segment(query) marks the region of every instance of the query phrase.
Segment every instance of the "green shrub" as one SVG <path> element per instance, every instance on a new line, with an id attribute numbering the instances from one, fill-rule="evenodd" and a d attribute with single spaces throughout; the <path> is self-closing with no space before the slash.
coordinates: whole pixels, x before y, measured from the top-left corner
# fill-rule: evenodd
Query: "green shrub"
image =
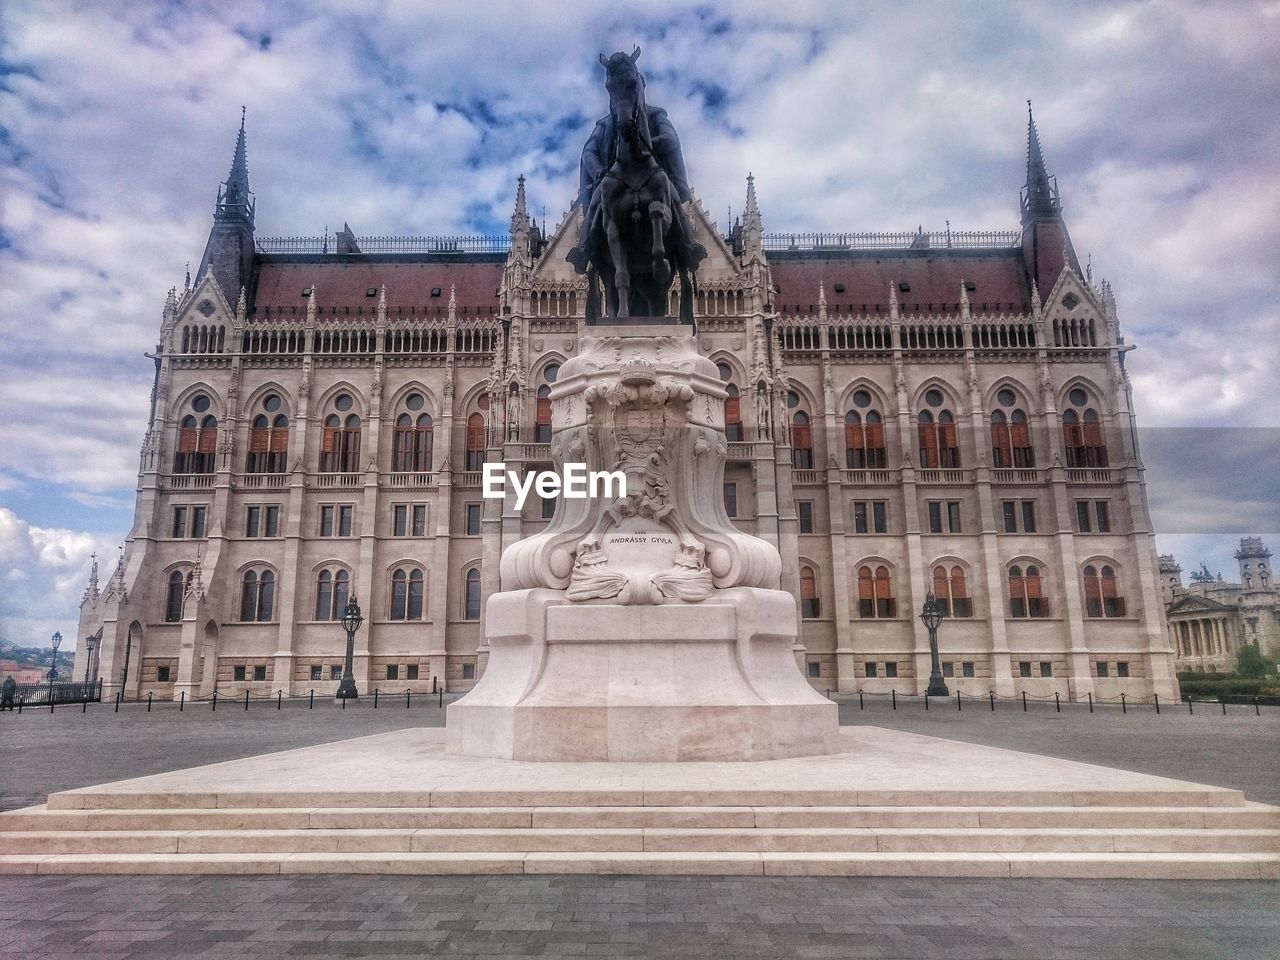
<path id="1" fill-rule="evenodd" d="M 1252 696 L 1259 695 L 1269 695 L 1280 691 L 1280 685 L 1273 679 L 1229 677 L 1212 680 L 1180 680 L 1180 690 L 1183 695 L 1198 698 L 1215 699 L 1219 694 Z"/>

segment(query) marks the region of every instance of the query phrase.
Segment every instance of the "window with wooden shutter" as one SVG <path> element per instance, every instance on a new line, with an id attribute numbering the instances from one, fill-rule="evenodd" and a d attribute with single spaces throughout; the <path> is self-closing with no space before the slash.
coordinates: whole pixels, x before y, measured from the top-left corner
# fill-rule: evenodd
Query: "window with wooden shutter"
<path id="1" fill-rule="evenodd" d="M 867 467 L 865 434 L 861 416 L 857 411 L 850 411 L 846 414 L 845 428 L 846 466 L 850 469 L 863 469 Z"/>
<path id="2" fill-rule="evenodd" d="M 1102 598 L 1101 585 L 1097 568 L 1092 565 L 1084 567 L 1084 590 L 1086 602 L 1086 613 L 1088 617 L 1102 617 Z"/>
<path id="3" fill-rule="evenodd" d="M 1012 467 L 1013 461 L 1011 436 L 1009 427 L 1005 415 L 1002 411 L 997 410 L 992 413 L 991 418 L 992 450 L 993 455 L 992 460 L 993 466 L 998 469 Z"/>
<path id="4" fill-rule="evenodd" d="M 1029 425 L 1026 413 L 1020 409 L 1016 409 L 1012 414 L 1011 440 L 1013 459 L 1013 466 L 1017 468 L 1031 468 L 1035 466 L 1034 450 L 1031 442 Z"/>
<path id="5" fill-rule="evenodd" d="M 397 472 L 407 472 L 414 469 L 414 436 L 413 421 L 410 415 L 402 414 L 397 418 L 394 439 L 394 457 L 393 470 Z"/>
<path id="6" fill-rule="evenodd" d="M 466 471 L 478 471 L 483 469 L 486 442 L 484 417 L 478 413 L 473 413 L 468 419 L 466 433 Z"/>
<path id="7" fill-rule="evenodd" d="M 738 388 L 731 383 L 726 386 L 728 395 L 725 401 L 725 423 L 727 440 L 736 442 L 743 440 L 743 429 L 741 409 L 741 400 Z"/>
<path id="8" fill-rule="evenodd" d="M 884 618 L 890 618 L 896 616 L 896 604 L 893 595 L 890 575 L 888 569 L 882 565 L 876 568 L 875 575 L 876 607 L 877 617 Z"/>
<path id="9" fill-rule="evenodd" d="M 802 411 L 797 411 L 793 418 L 792 442 L 793 446 L 793 469 L 813 469 L 813 456 L 812 429 L 808 415 Z"/>
<path id="10" fill-rule="evenodd" d="M 867 467 L 874 469 L 884 469 L 887 465 L 884 426 L 880 414 L 874 410 L 867 412 L 865 429 L 866 455 Z"/>
<path id="11" fill-rule="evenodd" d="M 919 454 L 919 467 L 931 469 L 937 468 L 939 464 L 938 430 L 931 413 L 924 411 L 919 414 L 918 419 Z"/>
<path id="12" fill-rule="evenodd" d="M 939 463 L 941 467 L 954 469 L 961 466 L 958 446 L 956 425 L 950 412 L 944 410 L 939 414 L 938 433 L 939 455 Z"/>
<path id="13" fill-rule="evenodd" d="M 1082 440 L 1085 451 L 1086 465 L 1092 467 L 1105 467 L 1108 463 L 1107 453 L 1101 423 L 1096 410 L 1089 409 L 1085 411 L 1082 432 Z"/>
<path id="14" fill-rule="evenodd" d="M 1026 578 L 1025 576 L 1028 616 L 1035 618 L 1046 617 L 1048 613 L 1048 602 L 1043 590 L 1043 585 L 1039 568 L 1030 564 L 1026 569 Z"/>
<path id="15" fill-rule="evenodd" d="M 800 577 L 801 611 L 802 617 L 806 619 L 817 619 L 821 613 L 821 603 L 819 598 L 815 570 L 811 567 L 806 565 L 801 568 Z"/>
<path id="16" fill-rule="evenodd" d="M 873 575 L 870 566 L 861 566 L 858 572 L 858 583 L 859 615 L 863 618 L 873 618 L 875 614 L 875 588 Z"/>
<path id="17" fill-rule="evenodd" d="M 550 389 L 548 385 L 543 385 L 537 390 L 535 425 L 535 443 L 549 443 L 551 438 L 551 423 L 552 415 L 551 402 L 549 398 Z"/>

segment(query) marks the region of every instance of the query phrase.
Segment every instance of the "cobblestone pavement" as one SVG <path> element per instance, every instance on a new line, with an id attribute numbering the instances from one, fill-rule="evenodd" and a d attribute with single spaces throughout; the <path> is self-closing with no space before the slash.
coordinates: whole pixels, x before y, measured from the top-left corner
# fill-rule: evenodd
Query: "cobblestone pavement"
<path id="1" fill-rule="evenodd" d="M 1189 958 L 1274 959 L 1280 947 L 1279 883 L 1120 881 L 1026 881 L 802 878 L 372 877 L 263 878 L 49 877 L 0 879 L 0 958 L 123 960 L 127 958 L 426 957 L 889 958 L 1145 960 Z"/>
<path id="2" fill-rule="evenodd" d="M 462 877 L 351 877 L 0 877 L 0 958 L 114 958 L 435 957 L 610 957 L 947 958 L 951 960 L 1074 958 L 1274 958 L 1280 955 L 1280 882 L 798 878 Z M 443 721 L 437 702 L 423 697 L 405 710 L 403 699 L 364 700 L 344 711 L 331 702 L 270 703 L 176 706 L 100 705 L 0 714 L 0 808 L 41 802 L 50 791 Z M 842 700 L 843 723 L 867 723 L 1243 789 L 1251 798 L 1280 804 L 1280 709 L 1236 706 L 1197 705 L 1194 716 L 1181 709 L 1119 708 L 1040 705 L 956 705 L 901 697 L 896 711 L 886 699 Z"/>

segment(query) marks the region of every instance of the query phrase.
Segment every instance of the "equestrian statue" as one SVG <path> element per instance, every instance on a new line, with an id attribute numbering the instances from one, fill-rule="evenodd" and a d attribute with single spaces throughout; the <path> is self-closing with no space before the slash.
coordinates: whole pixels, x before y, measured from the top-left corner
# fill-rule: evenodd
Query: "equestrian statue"
<path id="1" fill-rule="evenodd" d="M 578 273 L 587 275 L 586 323 L 598 324 L 604 316 L 615 322 L 655 322 L 639 318 L 667 318 L 670 284 L 677 275 L 680 280 L 679 322 L 694 325 L 695 271 L 708 252 L 696 240 L 681 204 L 691 199 L 679 138 L 664 109 L 646 104 L 644 79 L 635 65 L 641 51 L 637 46 L 632 53 L 598 57 L 606 72 L 605 85 L 610 97 L 610 114 L 598 121 L 584 148 L 580 168 L 580 192 L 576 204 L 585 211 L 577 244 L 566 257 Z M 604 303 L 602 312 L 599 285 L 603 283 Z"/>

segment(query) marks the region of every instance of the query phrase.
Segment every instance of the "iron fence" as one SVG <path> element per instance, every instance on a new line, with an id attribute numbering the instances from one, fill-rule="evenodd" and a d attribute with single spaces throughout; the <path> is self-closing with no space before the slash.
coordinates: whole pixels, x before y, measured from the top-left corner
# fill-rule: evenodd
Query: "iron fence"
<path id="1" fill-rule="evenodd" d="M 91 702 L 101 702 L 103 680 L 83 682 L 62 681 L 18 684 L 15 690 L 14 703 L 26 706 Z"/>

